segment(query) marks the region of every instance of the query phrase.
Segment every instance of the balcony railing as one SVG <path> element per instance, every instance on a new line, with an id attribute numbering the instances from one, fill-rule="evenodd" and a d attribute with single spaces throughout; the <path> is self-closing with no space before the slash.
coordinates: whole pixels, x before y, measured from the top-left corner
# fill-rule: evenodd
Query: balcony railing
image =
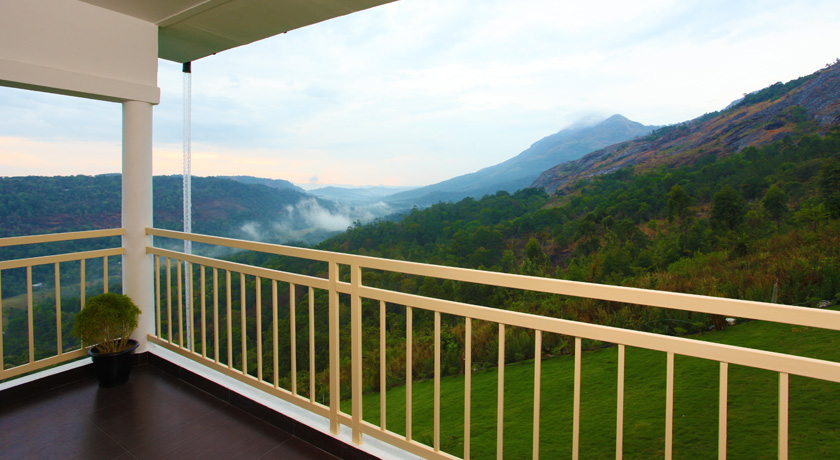
<path id="1" fill-rule="evenodd" d="M 86 356 L 86 347 L 69 337 L 69 315 L 81 309 L 85 302 L 88 289 L 97 289 L 108 293 L 109 272 L 115 272 L 114 261 L 110 257 L 122 255 L 124 251 L 120 246 L 103 249 L 0 261 L 0 332 L 0 381 Z M 88 231 L 5 238 L 0 239 L 0 249 L 26 245 L 39 245 L 79 240 L 89 240 L 120 236 L 124 233 L 122 229 Z M 8 325 L 3 324 L 4 320 L 11 317 L 11 310 L 26 311 L 26 331 L 15 330 L 11 333 L 25 334 L 28 352 L 24 355 L 13 350 L 4 349 L 4 338 L 11 336 Z M 55 326 L 54 331 L 35 330 L 34 320 L 37 314 L 34 307 L 36 297 L 42 302 L 49 300 L 54 304 Z M 101 260 L 102 270 L 95 270 L 96 283 L 91 283 L 87 275 L 87 262 Z M 66 271 L 71 271 L 79 277 L 68 283 L 61 270 L 63 263 Z M 54 348 L 36 345 L 36 340 L 44 338 L 48 342 L 54 340 Z M 7 294 L 4 305 L 4 275 Z M 67 300 L 79 302 L 71 306 Z M 47 275 L 52 264 L 52 276 Z"/>
<path id="2" fill-rule="evenodd" d="M 788 458 L 790 374 L 840 384 L 840 364 L 832 361 L 547 317 L 417 295 L 364 283 L 366 274 L 393 273 L 409 277 L 422 277 L 559 296 L 573 296 L 637 305 L 743 318 L 840 331 L 840 312 L 764 303 L 505 274 L 359 256 L 147 228 L 147 234 L 163 239 L 186 240 L 203 245 L 279 256 L 317 266 L 317 271 L 286 271 L 155 247 L 146 248 L 155 261 L 155 331 L 147 340 L 180 355 L 329 420 L 331 432 L 337 436 L 342 425 L 350 428 L 356 445 L 369 436 L 424 458 L 471 458 L 472 409 L 488 401 L 473 386 L 474 325 L 491 323 L 498 331 L 496 393 L 496 454 L 501 459 L 505 443 L 505 372 L 506 328 L 524 329 L 533 340 L 533 393 L 516 397 L 532 404 L 531 456 L 539 456 L 544 415 L 542 364 L 543 339 L 550 333 L 574 338 L 574 365 L 571 426 L 571 457 L 577 459 L 581 451 L 582 392 L 583 341 L 590 340 L 617 345 L 614 454 L 620 459 L 624 453 L 625 355 L 627 347 L 663 352 L 666 361 L 664 401 L 664 458 L 673 457 L 676 355 L 718 362 L 718 459 L 727 457 L 730 364 L 778 373 L 778 457 Z M 108 277 L 108 257 L 121 254 L 120 248 L 0 262 L 0 274 L 11 269 L 26 269 L 29 360 L 12 368 L 6 363 L 0 378 L 7 378 L 83 355 L 84 349 L 63 349 L 62 299 L 58 263 L 66 261 L 82 261 L 80 286 L 86 286 L 84 260 L 104 258 L 103 274 Z M 463 448 L 456 451 L 441 444 L 443 406 L 441 361 L 454 351 L 442 348 L 442 316 L 463 322 L 463 345 L 456 352 L 463 361 Z M 32 267 L 55 264 L 56 353 L 46 359 L 35 359 Z M 416 320 L 433 315 L 432 355 L 433 365 L 431 436 L 416 437 L 415 429 L 420 414 L 415 414 Z M 405 385 L 404 418 L 389 417 L 389 400 L 386 390 L 393 372 L 388 368 L 387 341 L 404 340 L 399 368 L 405 372 L 399 383 Z M 0 240 L 0 246 L 121 235 L 121 230 L 101 231 Z M 378 372 L 379 414 L 363 413 L 364 378 Z M 390 320 L 405 318 L 404 337 L 394 338 L 388 331 Z M 378 309 L 378 331 L 363 330 L 363 315 L 375 315 Z M 378 335 L 378 350 L 365 349 L 362 339 Z M 0 318 L 11 307 L 0 303 Z M 8 325 L 0 324 L 3 333 L 9 332 Z"/>
<path id="3" fill-rule="evenodd" d="M 572 429 L 572 458 L 578 458 L 580 448 L 582 340 L 588 339 L 617 345 L 616 458 L 623 457 L 625 347 L 634 347 L 666 353 L 664 456 L 671 459 L 673 448 L 675 355 L 681 355 L 719 362 L 718 456 L 725 459 L 727 450 L 728 377 L 730 364 L 778 372 L 778 458 L 788 458 L 788 423 L 789 379 L 790 374 L 840 383 L 840 364 L 835 362 L 689 339 L 546 317 L 428 297 L 365 285 L 365 272 L 386 272 L 567 296 L 573 296 L 827 329 L 840 330 L 840 313 L 833 311 L 523 276 L 413 263 L 149 229 L 150 235 L 311 261 L 326 266 L 325 277 L 309 276 L 150 247 L 148 251 L 155 256 L 158 276 L 157 335 L 150 341 L 329 419 L 334 435 L 342 424 L 351 428 L 353 442 L 359 444 L 367 435 L 425 458 L 459 458 L 441 449 L 441 315 L 457 316 L 464 322 L 464 373 L 463 458 L 470 458 L 472 387 L 472 325 L 477 321 L 495 323 L 498 330 L 496 453 L 501 458 L 505 436 L 505 327 L 516 327 L 532 331 L 534 339 L 534 365 L 532 456 L 537 459 L 540 451 L 542 339 L 547 333 L 574 337 L 574 377 Z M 419 312 L 431 312 L 434 317 L 434 349 L 433 434 L 424 445 L 413 436 L 413 319 Z M 386 344 L 389 306 L 402 306 L 405 317 L 405 418 L 396 429 L 387 424 Z M 295 322 L 299 288 L 308 299 L 308 331 L 308 389 L 298 386 L 298 328 Z M 379 362 L 379 417 L 362 417 L 364 361 Z M 329 337 L 329 384 L 324 404 L 316 399 L 316 336 L 326 331 Z M 379 357 L 362 348 L 363 303 L 374 301 L 379 307 Z M 184 262 L 199 303 L 192 328 L 195 332 L 192 342 L 184 343 L 184 279 L 180 268 Z M 279 348 L 278 316 L 280 302 L 289 310 L 289 350 Z M 263 356 L 262 304 L 271 305 L 270 352 Z M 349 370 L 341 361 L 341 323 L 349 323 Z M 291 356 L 289 387 L 281 386 L 278 365 L 280 355 Z M 350 411 L 342 411 L 342 383 L 350 372 Z M 327 308 L 327 327 L 317 324 L 316 308 Z M 349 296 L 349 318 L 342 318 L 340 296 Z M 255 334 L 256 359 L 249 361 L 249 334 Z M 289 287 L 288 302 L 278 296 L 278 285 Z M 264 359 L 272 365 L 273 375 L 264 375 Z M 263 290 L 270 285 L 270 301 L 263 302 Z M 240 298 L 235 303 L 231 294 L 238 289 Z M 327 306 L 315 306 L 325 296 Z M 256 361 L 255 369 L 248 369 L 251 361 Z M 238 319 L 233 308 L 237 303 L 239 311 Z"/>

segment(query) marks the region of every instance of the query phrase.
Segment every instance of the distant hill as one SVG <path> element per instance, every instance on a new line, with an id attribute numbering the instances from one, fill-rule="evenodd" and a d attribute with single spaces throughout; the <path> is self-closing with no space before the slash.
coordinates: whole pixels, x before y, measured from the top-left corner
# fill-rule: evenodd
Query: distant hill
<path id="1" fill-rule="evenodd" d="M 823 132 L 829 127 L 840 123 L 840 65 L 835 65 L 784 84 L 778 83 L 762 90 L 751 93 L 722 111 L 708 114 L 686 122 L 657 129 L 647 136 L 608 146 L 577 159 L 560 164 L 546 171 L 533 182 L 532 186 L 543 188 L 551 194 L 559 190 L 567 190 L 580 180 L 632 166 L 641 171 L 665 165 L 673 167 L 690 164 L 709 158 L 718 159 L 739 151 L 748 146 L 760 146 L 782 139 L 793 133 Z"/>
<path id="2" fill-rule="evenodd" d="M 385 186 L 353 187 L 326 186 L 321 188 L 313 189 L 308 192 L 313 195 L 331 199 L 344 203 L 361 205 L 368 204 L 373 204 L 382 201 L 384 197 L 398 193 L 408 191 L 414 189 L 414 187 L 393 187 Z"/>
<path id="3" fill-rule="evenodd" d="M 332 201 L 311 196 L 295 188 L 280 188 L 217 177 L 192 177 L 193 213 L 193 232 L 260 241 L 279 242 L 297 241 L 315 243 L 330 235 L 346 229 L 357 217 Z M 94 176 L 20 177 L 0 177 L 0 237 L 14 236 L 119 227 L 121 222 L 121 177 L 118 173 Z M 155 176 L 153 180 L 154 206 L 154 226 L 161 228 L 178 230 L 182 228 L 182 176 Z M 279 184 L 286 181 L 272 181 Z"/>
<path id="4" fill-rule="evenodd" d="M 252 176 L 215 176 L 224 179 L 228 179 L 247 184 L 259 184 L 278 189 L 288 189 L 297 191 L 305 194 L 305 190 L 288 181 L 280 179 L 276 179 L 260 178 Z"/>
<path id="5" fill-rule="evenodd" d="M 479 198 L 487 194 L 493 194 L 500 190 L 511 192 L 528 187 L 545 170 L 565 161 L 577 159 L 588 153 L 612 144 L 647 134 L 656 127 L 647 126 L 632 121 L 620 115 L 613 116 L 593 126 L 567 128 L 540 140 L 518 155 L 502 163 L 435 184 L 396 194 L 387 198 L 389 202 L 404 204 L 430 205 L 442 201 L 457 201 L 467 196 Z"/>

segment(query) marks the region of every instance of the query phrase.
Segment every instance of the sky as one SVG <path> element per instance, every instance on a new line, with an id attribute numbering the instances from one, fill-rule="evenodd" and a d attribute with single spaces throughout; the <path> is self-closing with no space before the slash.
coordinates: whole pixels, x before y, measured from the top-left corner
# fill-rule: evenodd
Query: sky
<path id="1" fill-rule="evenodd" d="M 551 0 L 402 0 L 321 23 L 198 60 L 192 64 L 192 173 L 201 176 L 238 174 L 289 180 L 308 189 L 328 185 L 424 186 L 493 165 L 515 156 L 542 138 L 583 120 L 596 120 L 618 113 L 646 125 L 665 125 L 685 121 L 722 108 L 745 93 L 812 73 L 840 56 L 840 2 L 833 0 L 724 0 L 589 0 L 585 2 Z M 0 87 L 0 176 L 96 174 L 120 172 L 121 105 Z M 159 60 L 160 105 L 154 108 L 154 174 L 182 173 L 183 77 L 180 64 Z"/>

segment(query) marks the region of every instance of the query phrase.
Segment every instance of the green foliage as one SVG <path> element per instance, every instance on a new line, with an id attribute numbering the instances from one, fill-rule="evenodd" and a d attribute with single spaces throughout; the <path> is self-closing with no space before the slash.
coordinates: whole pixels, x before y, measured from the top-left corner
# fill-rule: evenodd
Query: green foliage
<path id="1" fill-rule="evenodd" d="M 667 214 L 670 222 L 675 217 L 682 219 L 688 215 L 688 209 L 691 203 L 691 199 L 681 186 L 678 184 L 674 184 L 671 189 L 668 195 Z"/>
<path id="2" fill-rule="evenodd" d="M 746 204 L 742 195 L 727 183 L 721 190 L 714 194 L 711 209 L 711 221 L 713 226 L 730 230 L 734 230 L 739 225 L 743 222 L 747 209 Z"/>
<path id="3" fill-rule="evenodd" d="M 84 343 L 91 345 L 95 344 L 98 352 L 103 353 L 114 353 L 128 348 L 131 333 L 137 328 L 138 323 L 137 319 L 141 311 L 128 296 L 111 293 L 104 293 L 88 299 L 83 309 L 76 314 L 72 333 Z"/>
<path id="4" fill-rule="evenodd" d="M 780 221 L 788 212 L 787 204 L 788 198 L 786 193 L 775 184 L 770 186 L 761 203 L 764 208 L 775 221 Z"/>
<path id="5" fill-rule="evenodd" d="M 786 83 L 777 82 L 770 86 L 759 91 L 745 95 L 743 100 L 735 106 L 738 107 L 753 105 L 764 101 L 777 99 L 803 84 L 817 75 L 816 73 L 805 76 L 790 81 Z"/>
<path id="6" fill-rule="evenodd" d="M 827 210 L 831 218 L 835 218 L 840 217 L 840 163 L 835 157 L 826 162 L 820 172 L 820 190 Z"/>

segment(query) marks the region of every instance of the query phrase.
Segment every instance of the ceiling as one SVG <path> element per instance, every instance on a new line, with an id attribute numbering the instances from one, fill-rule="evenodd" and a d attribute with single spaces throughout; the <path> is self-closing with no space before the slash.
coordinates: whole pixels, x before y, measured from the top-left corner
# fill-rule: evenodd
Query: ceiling
<path id="1" fill-rule="evenodd" d="M 396 0 L 81 0 L 81 1 L 156 24 L 159 28 L 158 37 L 158 54 L 159 58 L 181 63 L 196 60 L 209 55 L 266 38 L 295 29 L 383 4 L 389 3 Z"/>

